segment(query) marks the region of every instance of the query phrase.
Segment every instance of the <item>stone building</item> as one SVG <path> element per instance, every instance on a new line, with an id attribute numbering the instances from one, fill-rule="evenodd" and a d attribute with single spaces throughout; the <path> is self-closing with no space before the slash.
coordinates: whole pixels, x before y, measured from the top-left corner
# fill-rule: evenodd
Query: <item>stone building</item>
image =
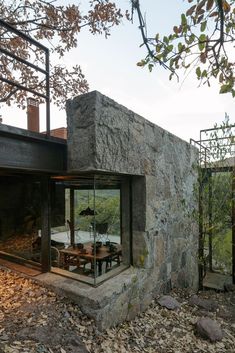
<path id="1" fill-rule="evenodd" d="M 10 189 L 6 190 L 7 178 L 15 182 L 14 190 L 22 190 L 22 183 L 27 185 L 28 195 L 25 199 L 25 205 L 30 203 L 31 190 L 41 195 L 39 225 L 41 236 L 41 253 L 39 263 L 44 273 L 37 276 L 41 280 L 62 289 L 72 297 L 86 314 L 94 318 L 101 329 L 107 328 L 133 316 L 148 306 L 157 294 L 169 291 L 173 287 L 190 287 L 196 289 L 198 285 L 198 232 L 197 221 L 193 215 L 196 205 L 194 188 L 197 178 L 197 150 L 189 144 L 96 91 L 75 98 L 67 102 L 67 110 L 68 136 L 67 141 L 33 132 L 24 132 L 20 129 L 7 127 L 1 124 L 0 133 L 3 142 L 0 160 L 1 173 L 0 186 L 10 195 Z M 76 214 L 75 195 L 81 191 L 88 192 L 88 207 L 90 212 L 89 193 L 92 193 L 94 207 L 100 190 L 105 190 L 107 195 L 117 192 L 119 203 L 120 232 L 121 260 L 115 256 L 106 257 L 102 260 L 93 248 L 94 261 L 89 266 L 86 253 L 79 257 L 83 260 L 83 271 L 87 265 L 90 271 L 93 267 L 93 276 L 86 276 L 81 272 L 54 266 L 51 249 L 57 246 L 51 243 L 51 224 L 59 226 L 66 221 L 66 204 L 69 205 L 71 245 L 75 246 L 76 234 Z M 10 224 L 4 226 L 4 208 L 9 207 L 0 203 L 0 218 L 2 247 L 6 241 L 6 233 L 11 233 L 11 223 L 19 203 L 15 200 Z M 16 144 L 16 140 L 21 149 L 21 154 L 16 154 L 14 162 L 5 154 Z M 95 245 L 98 230 L 97 213 L 94 208 L 93 213 L 94 220 L 91 238 Z M 72 253 L 58 247 L 56 252 L 64 258 L 72 259 Z M 106 267 L 116 261 L 116 266 L 110 271 L 103 271 L 103 261 Z M 22 157 L 22 151 L 28 157 L 33 150 L 32 159 Z M 97 263 L 99 268 L 97 275 L 96 267 Z"/>

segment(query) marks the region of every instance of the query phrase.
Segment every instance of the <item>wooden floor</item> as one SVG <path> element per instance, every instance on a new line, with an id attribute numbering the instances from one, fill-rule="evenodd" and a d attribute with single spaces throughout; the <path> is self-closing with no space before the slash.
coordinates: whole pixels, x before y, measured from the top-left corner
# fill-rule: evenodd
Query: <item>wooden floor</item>
<path id="1" fill-rule="evenodd" d="M 203 287 L 205 288 L 219 290 L 223 291 L 224 289 L 224 285 L 227 284 L 232 284 L 232 276 L 220 274 L 220 273 L 211 272 L 207 272 L 207 273 L 204 279 L 203 280 Z"/>

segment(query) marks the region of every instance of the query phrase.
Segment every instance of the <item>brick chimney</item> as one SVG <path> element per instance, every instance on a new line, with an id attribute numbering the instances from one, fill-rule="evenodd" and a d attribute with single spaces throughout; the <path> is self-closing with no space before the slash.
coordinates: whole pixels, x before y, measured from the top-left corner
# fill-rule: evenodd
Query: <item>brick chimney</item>
<path id="1" fill-rule="evenodd" d="M 27 126 L 28 130 L 36 132 L 39 132 L 40 128 L 39 127 L 39 103 L 36 99 L 32 98 L 28 98 L 27 101 Z"/>

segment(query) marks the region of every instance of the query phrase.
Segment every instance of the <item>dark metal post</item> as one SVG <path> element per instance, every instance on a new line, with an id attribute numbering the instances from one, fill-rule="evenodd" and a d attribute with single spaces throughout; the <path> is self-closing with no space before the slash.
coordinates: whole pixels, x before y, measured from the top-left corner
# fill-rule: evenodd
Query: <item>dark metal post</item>
<path id="1" fill-rule="evenodd" d="M 50 178 L 44 175 L 41 179 L 41 258 L 42 272 L 46 272 L 50 271 L 51 267 L 51 243 L 50 220 Z"/>
<path id="2" fill-rule="evenodd" d="M 212 189 L 212 173 L 213 172 L 209 171 L 208 176 L 209 189 L 208 202 L 208 207 L 209 225 L 209 230 L 208 234 L 209 238 L 209 270 L 211 271 L 213 270 L 212 261 L 213 254 L 212 253 L 212 233 L 213 235 L 212 228 L 212 196 L 213 198 Z"/>
<path id="3" fill-rule="evenodd" d="M 71 188 L 70 191 L 70 240 L 72 247 L 75 243 L 75 239 L 74 224 L 74 189 Z"/>
<path id="4" fill-rule="evenodd" d="M 47 49 L 46 53 L 45 51 L 46 61 L 46 120 L 47 136 L 50 136 L 50 72 L 49 55 L 49 50 Z"/>
<path id="5" fill-rule="evenodd" d="M 200 172 L 199 177 L 199 267 L 198 265 L 199 271 L 199 289 L 202 289 L 203 287 L 204 266 L 204 241 L 203 222 L 203 172 L 201 168 L 200 167 L 199 174 Z"/>
<path id="6" fill-rule="evenodd" d="M 232 276 L 233 284 L 235 284 L 235 165 L 233 169 L 232 182 Z"/>
<path id="7" fill-rule="evenodd" d="M 199 250 L 198 254 L 199 258 L 199 263 L 198 267 L 199 273 L 199 289 L 202 289 L 203 287 L 204 266 L 204 242 L 203 221 L 203 169 L 200 167 L 203 165 L 202 156 L 202 147 L 200 143 L 199 152 L 199 167 L 200 165 L 199 174 L 199 210 L 198 208 L 199 214 Z M 200 142 L 201 140 L 201 130 L 200 132 Z"/>
<path id="8" fill-rule="evenodd" d="M 121 185 L 120 200 L 120 204 L 121 226 L 121 236 L 122 240 L 121 240 L 123 248 L 122 259 L 123 263 L 126 265 L 133 264 L 132 243 L 132 233 L 131 229 L 132 223 L 131 200 L 131 182 L 129 178 L 124 178 L 126 179 L 123 179 Z"/>
<path id="9" fill-rule="evenodd" d="M 97 269 L 97 257 L 96 259 L 97 254 L 96 243 L 97 233 L 96 216 L 96 179 L 94 175 L 93 184 L 93 204 L 94 214 L 93 218 L 94 232 L 94 264 L 93 262 L 94 270 L 94 284 L 96 287 L 96 280 L 98 276 Z"/>

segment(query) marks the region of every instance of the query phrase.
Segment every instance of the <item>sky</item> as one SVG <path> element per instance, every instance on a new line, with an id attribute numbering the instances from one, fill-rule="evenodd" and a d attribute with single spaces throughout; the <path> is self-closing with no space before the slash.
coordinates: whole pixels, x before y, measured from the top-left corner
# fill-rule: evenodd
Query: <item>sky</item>
<path id="1" fill-rule="evenodd" d="M 138 67 L 136 63 L 145 57 L 145 48 L 140 48 L 141 42 L 141 35 L 138 26 L 137 15 L 132 23 L 124 22 L 119 26 L 112 29 L 111 35 L 108 40 L 101 36 L 93 36 L 86 30 L 82 31 L 78 38 L 78 46 L 59 62 L 68 67 L 76 64 L 80 64 L 92 90 L 97 90 L 137 113 L 145 118 L 187 141 L 191 138 L 198 139 L 200 130 L 213 127 L 215 123 L 220 123 L 224 120 L 225 112 L 229 115 L 231 123 L 235 123 L 234 112 L 234 99 L 228 94 L 220 95 L 218 85 L 215 81 L 211 87 L 198 87 L 198 81 L 194 75 L 190 75 L 179 82 L 168 80 L 169 73 L 161 67 L 155 68 L 151 73 L 145 68 Z M 154 35 L 158 32 L 167 34 L 171 32 L 174 25 L 179 23 L 180 15 L 188 6 L 187 1 L 177 0 L 167 0 L 161 1 L 149 0 L 140 1 L 147 22 L 149 35 Z M 10 111 L 4 107 L 1 111 L 3 123 L 26 128 L 26 114 L 14 109 Z M 66 126 L 66 113 L 51 106 L 51 128 Z M 130 2 L 126 0 L 117 0 L 116 3 L 123 8 L 130 8 Z M 41 119 L 41 130 L 45 130 L 45 119 Z M 66 0 L 58 1 L 65 4 L 71 2 Z M 81 5 L 88 1 L 80 0 Z M 40 113 L 43 117 L 43 108 Z"/>

